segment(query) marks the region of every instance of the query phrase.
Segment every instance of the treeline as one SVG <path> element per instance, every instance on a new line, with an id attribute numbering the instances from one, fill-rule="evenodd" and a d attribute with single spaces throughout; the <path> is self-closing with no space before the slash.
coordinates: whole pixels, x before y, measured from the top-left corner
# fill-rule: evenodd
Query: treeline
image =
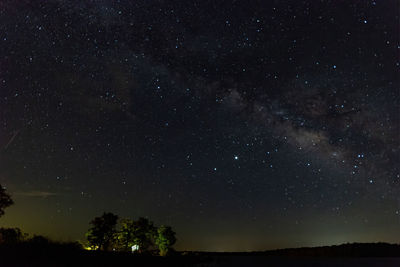
<path id="1" fill-rule="evenodd" d="M 272 256 L 299 257 L 400 257 L 400 244 L 391 244 L 385 243 L 379 242 L 381 243 L 350 243 L 338 245 L 317 247 L 312 247 L 296 248 L 273 250 L 274 251 L 259 252 L 259 253 Z"/>
<path id="2" fill-rule="evenodd" d="M 62 247 L 76 249 L 80 249 L 84 248 L 88 250 L 109 251 L 134 252 L 140 254 L 157 254 L 164 256 L 170 254 L 173 250 L 172 246 L 176 243 L 175 233 L 170 226 L 163 225 L 156 227 L 152 222 L 145 218 L 141 217 L 137 220 L 125 218 L 120 219 L 118 216 L 112 213 L 103 213 L 103 215 L 94 218 L 90 223 L 90 227 L 86 235 L 88 244 L 81 244 L 78 242 L 56 242 L 42 236 L 36 235 L 30 237 L 18 228 L 0 228 L 0 247 L 33 247 Z M 13 203 L 11 196 L 7 193 L 5 188 L 0 185 L 0 218 L 4 213 L 4 209 L 12 205 Z"/>
<path id="3" fill-rule="evenodd" d="M 95 250 L 133 252 L 142 254 L 145 253 L 152 254 L 155 252 L 162 256 L 169 254 L 173 251 L 172 247 L 176 241 L 175 233 L 170 226 L 160 225 L 162 226 L 156 227 L 152 222 L 145 218 L 141 217 L 137 220 L 134 220 L 126 218 L 121 219 L 116 215 L 112 213 L 104 213 L 102 216 L 96 217 L 90 222 L 91 227 L 86 234 L 88 245 L 87 249 Z"/>
<path id="4" fill-rule="evenodd" d="M 54 241 L 48 238 L 41 235 L 30 235 L 24 232 L 19 228 L 10 228 L 0 227 L 0 250 L 15 249 L 40 249 L 47 248 L 70 250 L 82 250 L 83 246 L 78 242 L 60 242 Z"/>

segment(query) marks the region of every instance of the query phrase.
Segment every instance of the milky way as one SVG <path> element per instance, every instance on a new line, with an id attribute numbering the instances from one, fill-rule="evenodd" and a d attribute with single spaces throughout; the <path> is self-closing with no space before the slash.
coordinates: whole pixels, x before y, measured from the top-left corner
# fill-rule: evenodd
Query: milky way
<path id="1" fill-rule="evenodd" d="M 178 249 L 225 250 L 245 250 L 364 241 L 393 241 L 400 234 L 399 113 L 399 70 L 398 1 L 360 1 L 353 3 L 342 1 L 273 1 L 269 3 L 236 1 L 85 1 L 77 2 L 56 0 L 38 4 L 34 1 L 1 1 L 0 6 L 0 183 L 12 193 L 16 203 L 1 219 L 1 223 L 63 239 L 82 239 L 90 219 L 104 211 L 112 211 L 124 217 L 148 216 L 156 222 L 171 224 L 178 234 Z"/>

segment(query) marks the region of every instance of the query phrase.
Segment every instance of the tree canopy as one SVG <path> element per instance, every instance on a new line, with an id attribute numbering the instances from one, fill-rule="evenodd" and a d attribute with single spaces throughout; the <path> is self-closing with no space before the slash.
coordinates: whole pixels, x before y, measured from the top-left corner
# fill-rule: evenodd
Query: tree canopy
<path id="1" fill-rule="evenodd" d="M 28 234 L 22 232 L 21 229 L 17 228 L 7 228 L 1 227 L 0 230 L 0 244 L 15 244 L 23 241 L 27 239 L 28 235 Z"/>
<path id="2" fill-rule="evenodd" d="M 118 216 L 111 213 L 104 213 L 102 216 L 94 218 L 90 223 L 92 226 L 86 235 L 91 249 L 103 250 L 107 250 L 111 249 L 119 251 L 143 253 L 152 253 L 157 251 L 162 256 L 166 255 L 172 250 L 172 246 L 176 243 L 175 233 L 170 226 L 165 226 L 163 225 L 158 228 L 154 226 L 153 222 L 146 218 L 141 217 L 136 220 L 126 218 L 119 220 L 119 225 L 117 225 Z"/>
<path id="3" fill-rule="evenodd" d="M 95 217 L 90 223 L 91 227 L 86 235 L 90 246 L 94 249 L 101 250 L 108 250 L 113 241 L 115 236 L 117 223 L 118 219 L 118 216 L 112 213 L 103 213 L 103 215 L 99 217 Z"/>
<path id="4" fill-rule="evenodd" d="M 152 225 L 154 224 L 147 219 L 142 217 L 141 217 L 136 221 L 134 225 L 135 229 L 135 233 L 136 243 L 138 245 L 140 253 L 141 252 L 146 251 L 152 244 L 152 239 L 154 235 L 156 228 Z"/>
<path id="5" fill-rule="evenodd" d="M 135 234 L 135 226 L 134 228 L 135 223 L 133 220 L 129 219 L 122 219 L 120 222 L 121 228 L 117 235 L 118 245 L 119 248 L 124 251 L 131 251 L 132 246 L 136 245 Z"/>
<path id="6" fill-rule="evenodd" d="M 11 196 L 7 193 L 5 188 L 0 185 L 0 218 L 3 214 L 4 216 L 4 209 L 8 207 L 14 203 L 12 199 L 11 200 Z"/>
<path id="7" fill-rule="evenodd" d="M 121 228 L 117 235 L 117 238 L 120 244 L 120 246 L 124 251 L 128 251 L 132 249 L 132 246 L 137 246 L 139 252 L 143 252 L 148 250 L 151 245 L 153 244 L 152 240 L 156 231 L 156 229 L 150 221 L 145 218 L 141 217 L 136 221 L 129 219 L 124 219 L 120 221 Z"/>
<path id="8" fill-rule="evenodd" d="M 155 242 L 159 249 L 160 256 L 164 256 L 168 254 L 171 249 L 171 247 L 175 244 L 176 240 L 175 233 L 172 229 L 171 227 L 162 225 L 157 229 L 157 233 L 155 236 Z"/>

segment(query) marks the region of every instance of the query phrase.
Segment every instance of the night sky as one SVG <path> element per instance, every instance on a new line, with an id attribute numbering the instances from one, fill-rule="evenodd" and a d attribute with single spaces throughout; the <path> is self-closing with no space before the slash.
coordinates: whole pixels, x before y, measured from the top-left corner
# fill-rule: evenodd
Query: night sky
<path id="1" fill-rule="evenodd" d="M 349 242 L 400 242 L 400 180 L 399 1 L 310 1 L 176 1 L 150 0 L 121 1 L 103 0 L 79 1 L 56 0 L 46 1 L 0 1 L 0 182 L 11 193 L 15 203 L 0 220 L 0 226 L 21 227 L 25 232 L 41 234 L 60 240 L 83 240 L 91 219 L 107 211 L 129 218 L 148 217 L 157 225 L 168 224 L 177 232 L 177 249 L 222 251 L 259 250 L 288 247 L 327 245 Z"/>

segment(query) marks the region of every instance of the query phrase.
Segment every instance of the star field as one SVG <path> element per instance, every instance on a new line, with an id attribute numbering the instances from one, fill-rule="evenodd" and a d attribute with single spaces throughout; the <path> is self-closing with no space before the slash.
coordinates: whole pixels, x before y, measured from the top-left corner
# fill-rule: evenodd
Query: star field
<path id="1" fill-rule="evenodd" d="M 267 3 L 260 1 L 118 1 L 98 0 L 78 2 L 55 0 L 38 3 L 26 0 L 0 2 L 0 182 L 12 194 L 15 204 L 7 210 L 0 223 L 66 240 L 84 239 L 89 220 L 107 210 L 126 217 L 148 216 L 156 222 L 170 224 L 177 232 L 177 250 L 261 250 L 273 248 L 338 244 L 346 242 L 398 242 L 395 237 L 400 235 L 400 127 L 398 1 L 271 1 Z"/>

